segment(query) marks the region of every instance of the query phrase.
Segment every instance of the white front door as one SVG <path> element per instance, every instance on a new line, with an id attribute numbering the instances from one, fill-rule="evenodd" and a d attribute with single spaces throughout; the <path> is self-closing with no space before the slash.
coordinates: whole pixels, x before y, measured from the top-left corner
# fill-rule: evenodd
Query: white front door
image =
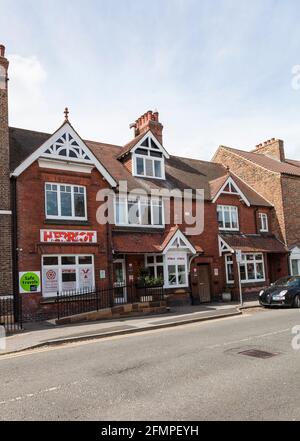
<path id="1" fill-rule="evenodd" d="M 125 259 L 118 259 L 113 262 L 114 282 L 114 302 L 117 303 L 126 303 L 127 299 L 126 282 L 126 272 Z"/>

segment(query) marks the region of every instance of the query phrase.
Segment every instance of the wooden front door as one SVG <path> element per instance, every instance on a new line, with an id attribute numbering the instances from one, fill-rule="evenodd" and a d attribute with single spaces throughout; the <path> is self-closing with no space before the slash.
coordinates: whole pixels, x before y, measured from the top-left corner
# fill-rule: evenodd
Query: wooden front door
<path id="1" fill-rule="evenodd" d="M 197 276 L 198 284 L 197 288 L 200 301 L 200 303 L 206 303 L 211 301 L 210 282 L 210 268 L 208 264 L 198 264 L 197 267 Z"/>

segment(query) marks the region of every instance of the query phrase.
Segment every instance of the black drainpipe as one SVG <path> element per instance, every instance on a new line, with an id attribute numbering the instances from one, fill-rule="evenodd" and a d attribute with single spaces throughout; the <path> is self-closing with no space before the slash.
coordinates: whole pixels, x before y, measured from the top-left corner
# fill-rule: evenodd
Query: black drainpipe
<path id="1" fill-rule="evenodd" d="M 19 305 L 20 307 L 19 296 L 19 280 L 18 273 L 19 275 L 18 256 L 18 230 L 17 207 L 17 181 L 15 177 L 12 177 L 11 184 L 11 196 L 12 218 L 12 259 L 13 285 L 14 307 L 15 316 L 17 320 L 19 320 L 20 310 Z"/>

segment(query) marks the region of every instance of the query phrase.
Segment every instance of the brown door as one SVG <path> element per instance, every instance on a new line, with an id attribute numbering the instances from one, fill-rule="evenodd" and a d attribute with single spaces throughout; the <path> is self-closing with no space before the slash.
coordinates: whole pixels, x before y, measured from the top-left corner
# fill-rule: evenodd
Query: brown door
<path id="1" fill-rule="evenodd" d="M 210 270 L 209 265 L 202 264 L 198 264 L 200 265 L 197 265 L 198 281 L 198 290 L 200 302 L 201 303 L 211 302 L 210 281 Z"/>

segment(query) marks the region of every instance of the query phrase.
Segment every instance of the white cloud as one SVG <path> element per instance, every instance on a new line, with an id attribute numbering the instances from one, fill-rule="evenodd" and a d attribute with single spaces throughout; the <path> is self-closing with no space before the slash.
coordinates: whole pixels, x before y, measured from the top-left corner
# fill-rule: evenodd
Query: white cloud
<path id="1" fill-rule="evenodd" d="M 27 124 L 32 127 L 32 120 L 35 114 L 39 114 L 42 110 L 46 110 L 46 101 L 44 97 L 43 87 L 47 79 L 47 73 L 41 63 L 36 56 L 25 57 L 18 55 L 10 55 L 9 58 L 10 63 L 9 70 L 9 75 L 10 81 L 9 86 L 9 107 L 16 121 L 21 121 L 23 126 Z"/>

